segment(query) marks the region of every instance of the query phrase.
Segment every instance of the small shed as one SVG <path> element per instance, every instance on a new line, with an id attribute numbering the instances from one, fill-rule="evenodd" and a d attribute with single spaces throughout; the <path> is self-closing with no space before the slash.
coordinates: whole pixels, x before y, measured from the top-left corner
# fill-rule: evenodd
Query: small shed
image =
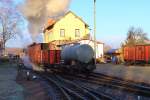
<path id="1" fill-rule="evenodd" d="M 119 49 L 112 49 L 108 50 L 105 54 L 107 57 L 108 58 L 110 59 L 110 62 L 116 63 L 116 64 L 121 62 L 121 58 L 120 57 L 121 53 Z"/>
<path id="2" fill-rule="evenodd" d="M 120 52 L 118 52 L 118 49 L 111 49 L 107 51 L 106 54 L 107 55 L 113 56 L 118 55 L 120 55 Z"/>

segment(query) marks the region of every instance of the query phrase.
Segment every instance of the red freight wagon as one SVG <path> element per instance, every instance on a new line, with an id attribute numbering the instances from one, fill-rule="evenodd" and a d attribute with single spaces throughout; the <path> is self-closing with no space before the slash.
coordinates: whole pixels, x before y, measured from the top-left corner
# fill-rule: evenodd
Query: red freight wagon
<path id="1" fill-rule="evenodd" d="M 123 49 L 123 53 L 125 62 L 134 63 L 132 62 L 137 63 L 150 63 L 150 44 L 146 44 L 148 45 L 141 45 L 129 46 L 125 46 Z"/>
<path id="2" fill-rule="evenodd" d="M 59 63 L 60 61 L 60 50 L 55 50 L 54 45 L 47 43 L 41 43 L 37 44 L 34 44 L 29 46 L 28 49 L 28 53 L 30 58 L 33 63 L 41 65 L 43 64 L 46 65 L 52 65 L 56 63 Z"/>

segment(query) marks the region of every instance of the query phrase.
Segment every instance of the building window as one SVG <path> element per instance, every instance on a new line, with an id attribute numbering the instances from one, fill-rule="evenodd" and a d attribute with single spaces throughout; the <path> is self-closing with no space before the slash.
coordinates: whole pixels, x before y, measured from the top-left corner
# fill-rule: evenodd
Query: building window
<path id="1" fill-rule="evenodd" d="M 75 29 L 75 37 L 80 37 L 80 30 L 79 29 Z"/>
<path id="2" fill-rule="evenodd" d="M 63 37 L 65 36 L 65 30 L 64 29 L 60 29 L 60 36 Z"/>

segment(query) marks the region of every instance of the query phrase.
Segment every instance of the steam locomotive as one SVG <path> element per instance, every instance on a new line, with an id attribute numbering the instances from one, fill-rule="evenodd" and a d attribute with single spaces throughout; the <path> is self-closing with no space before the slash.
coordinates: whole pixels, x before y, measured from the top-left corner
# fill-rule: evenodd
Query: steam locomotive
<path id="1" fill-rule="evenodd" d="M 28 47 L 28 54 L 31 61 L 33 63 L 39 66 L 42 66 L 42 68 L 48 70 L 46 69 L 61 71 L 65 71 L 73 73 L 89 73 L 93 71 L 96 68 L 94 60 L 94 52 L 91 46 L 87 44 L 80 44 L 66 45 L 61 47 L 61 49 L 53 44 L 49 43 L 40 43 L 38 44 L 34 43 Z"/>

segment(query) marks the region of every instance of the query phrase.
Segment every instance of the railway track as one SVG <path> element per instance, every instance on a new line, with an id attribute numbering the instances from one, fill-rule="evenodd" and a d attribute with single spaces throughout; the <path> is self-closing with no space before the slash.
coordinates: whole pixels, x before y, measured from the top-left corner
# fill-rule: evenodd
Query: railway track
<path id="1" fill-rule="evenodd" d="M 51 78 L 47 77 L 48 76 L 43 76 L 43 78 L 47 81 L 50 86 L 51 84 L 51 88 L 52 87 L 54 91 L 53 92 L 53 96 L 51 96 L 51 99 L 54 100 L 71 100 L 71 98 L 63 88 L 61 88 L 61 86 Z"/>
<path id="2" fill-rule="evenodd" d="M 145 85 L 146 84 L 143 85 L 139 83 L 131 81 L 129 81 L 121 79 L 114 77 L 108 76 L 98 73 L 92 73 L 90 76 L 92 80 L 97 80 L 103 83 L 108 83 L 108 86 L 110 82 L 112 86 L 118 87 L 124 90 L 126 90 L 130 92 L 134 93 L 138 95 L 141 95 L 150 97 L 150 87 Z"/>
<path id="3" fill-rule="evenodd" d="M 92 89 L 93 88 L 88 87 L 79 83 L 77 84 L 73 82 L 62 78 L 62 77 L 59 76 L 59 79 L 73 85 L 86 93 L 85 98 L 86 100 L 90 99 L 90 100 L 100 100 L 101 99 L 101 100 L 116 100 L 111 97 L 105 94 L 97 92 L 96 90 Z M 78 92 L 80 94 L 81 92 Z M 89 96 L 86 96 L 88 94 Z M 90 97 L 89 97 L 90 96 Z"/>
<path id="4" fill-rule="evenodd" d="M 35 73 L 40 79 L 44 81 L 44 85 L 46 86 L 46 89 L 48 93 L 47 92 L 48 96 L 49 94 L 50 100 L 72 100 L 70 97 L 62 87 L 50 77 L 49 78 L 46 74 L 37 72 L 34 71 L 34 75 Z"/>
<path id="5" fill-rule="evenodd" d="M 65 78 L 69 79 L 73 79 L 80 80 L 86 82 L 92 83 L 106 87 L 115 89 L 119 89 L 125 91 L 138 95 L 143 96 L 150 97 L 150 87 L 147 87 L 149 86 L 139 84 L 129 81 L 122 80 L 114 77 L 107 76 L 102 74 L 96 73 L 92 73 L 87 77 L 84 76 L 86 75 L 64 75 Z"/>
<path id="6" fill-rule="evenodd" d="M 54 100 L 116 100 L 111 97 L 105 94 L 101 93 L 99 93 L 93 89 L 80 84 L 76 84 L 69 80 L 65 79 L 62 77 L 58 75 L 44 75 L 40 74 L 40 76 L 47 81 L 49 85 L 52 85 L 55 89 L 55 93 L 58 95 L 56 95 L 51 99 Z"/>

